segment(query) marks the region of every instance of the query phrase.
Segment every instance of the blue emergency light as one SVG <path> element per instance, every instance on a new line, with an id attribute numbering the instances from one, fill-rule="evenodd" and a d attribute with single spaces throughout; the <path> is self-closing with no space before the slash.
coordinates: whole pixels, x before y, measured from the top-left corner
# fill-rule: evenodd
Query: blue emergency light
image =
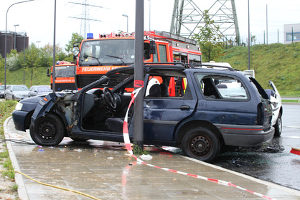
<path id="1" fill-rule="evenodd" d="M 93 33 L 87 33 L 87 39 L 93 39 Z"/>

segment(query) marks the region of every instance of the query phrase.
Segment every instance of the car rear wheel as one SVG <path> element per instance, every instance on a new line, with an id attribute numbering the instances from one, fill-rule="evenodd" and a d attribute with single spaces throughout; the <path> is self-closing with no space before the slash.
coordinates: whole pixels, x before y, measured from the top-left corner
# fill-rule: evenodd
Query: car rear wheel
<path id="1" fill-rule="evenodd" d="M 279 137 L 281 136 L 282 130 L 282 120 L 281 115 L 279 115 L 276 123 L 274 126 L 275 127 L 275 131 L 274 136 Z"/>
<path id="2" fill-rule="evenodd" d="M 45 116 L 37 119 L 36 120 L 33 127 L 33 125 L 30 126 L 30 134 L 32 139 L 36 144 L 46 146 L 52 146 L 57 145 L 61 142 L 64 137 L 65 131 L 64 126 L 62 122 L 58 116 L 49 113 Z"/>
<path id="3" fill-rule="evenodd" d="M 198 127 L 190 130 L 184 135 L 182 142 L 182 149 L 184 153 L 190 157 L 203 161 L 208 162 L 212 161 L 218 154 L 220 151 L 220 145 L 221 147 L 220 141 L 216 135 L 211 131 L 208 129 L 202 127 Z"/>

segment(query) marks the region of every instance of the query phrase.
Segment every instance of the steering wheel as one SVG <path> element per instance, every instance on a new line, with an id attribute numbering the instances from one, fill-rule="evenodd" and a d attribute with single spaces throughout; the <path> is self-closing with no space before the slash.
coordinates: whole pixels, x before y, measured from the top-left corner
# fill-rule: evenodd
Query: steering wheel
<path id="1" fill-rule="evenodd" d="M 117 101 L 114 95 L 110 89 L 106 87 L 103 90 L 104 95 L 104 99 L 107 105 L 114 110 L 116 110 L 117 106 Z"/>

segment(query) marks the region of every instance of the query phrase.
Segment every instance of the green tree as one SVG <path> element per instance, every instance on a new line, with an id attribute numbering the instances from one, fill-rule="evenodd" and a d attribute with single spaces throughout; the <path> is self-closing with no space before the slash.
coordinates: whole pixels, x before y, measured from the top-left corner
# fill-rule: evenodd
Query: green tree
<path id="1" fill-rule="evenodd" d="M 208 10 L 205 10 L 203 15 L 204 17 L 204 21 L 205 25 L 203 27 L 199 27 L 200 31 L 199 30 L 199 34 L 195 34 L 194 37 L 198 42 L 201 48 L 203 61 L 209 61 L 216 60 L 220 57 L 222 53 L 224 48 L 224 44 L 221 40 L 222 36 L 219 32 L 219 26 L 215 25 L 213 20 L 210 19 L 208 12 Z"/>
<path id="2" fill-rule="evenodd" d="M 73 45 L 77 43 L 82 43 L 80 42 L 84 39 L 83 38 L 80 34 L 76 33 L 72 33 L 72 37 L 70 41 L 66 44 L 66 46 L 65 50 L 69 55 L 72 54 L 73 46 Z"/>

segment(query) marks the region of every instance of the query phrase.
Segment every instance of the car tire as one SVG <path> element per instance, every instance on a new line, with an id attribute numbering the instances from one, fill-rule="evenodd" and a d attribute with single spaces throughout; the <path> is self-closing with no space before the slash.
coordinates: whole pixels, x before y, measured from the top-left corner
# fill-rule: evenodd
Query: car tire
<path id="1" fill-rule="evenodd" d="M 184 153 L 188 156 L 202 161 L 209 162 L 216 158 L 216 157 L 219 153 L 221 148 L 221 144 L 220 141 L 216 135 L 210 130 L 206 128 L 201 127 L 197 127 L 187 131 L 183 138 L 182 143 L 182 149 Z"/>
<path id="2" fill-rule="evenodd" d="M 275 125 L 274 124 L 275 131 L 274 136 L 276 137 L 280 137 L 282 132 L 282 120 L 281 113 L 278 117 L 278 118 Z"/>
<path id="3" fill-rule="evenodd" d="M 65 129 L 63 123 L 59 117 L 53 114 L 49 113 L 42 117 L 36 119 L 34 123 L 34 127 L 31 123 L 30 130 L 30 134 L 32 139 L 36 144 L 44 146 L 53 146 L 57 145 L 61 142 L 64 137 L 65 133 Z"/>

